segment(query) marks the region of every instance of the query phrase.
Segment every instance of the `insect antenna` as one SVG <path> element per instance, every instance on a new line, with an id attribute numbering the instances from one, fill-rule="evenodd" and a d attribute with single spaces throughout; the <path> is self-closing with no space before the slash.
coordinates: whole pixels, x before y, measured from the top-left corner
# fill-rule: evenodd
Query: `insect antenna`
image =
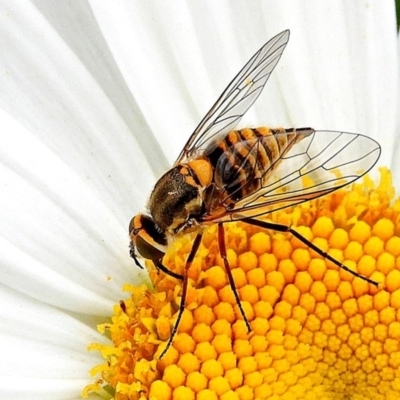
<path id="1" fill-rule="evenodd" d="M 230 268 L 227 256 L 226 247 L 225 237 L 225 233 L 224 228 L 222 223 L 218 223 L 218 242 L 220 254 L 223 260 L 225 269 L 228 277 L 229 283 L 234 295 L 237 304 L 239 308 L 241 314 L 245 322 L 245 323 L 249 333 L 251 330 L 250 324 L 246 316 L 241 303 L 235 284 L 231 269 Z"/>
<path id="2" fill-rule="evenodd" d="M 176 334 L 184 311 L 188 285 L 188 272 L 200 245 L 202 237 L 202 233 L 200 231 L 196 236 L 193 242 L 188 258 L 187 258 L 183 276 L 182 291 L 181 301 L 179 307 L 177 319 L 174 325 L 169 339 L 166 346 L 158 358 L 160 359 L 164 356 L 172 343 L 174 338 Z"/>
<path id="3" fill-rule="evenodd" d="M 137 266 L 141 269 L 145 269 L 144 268 L 140 263 L 138 260 L 137 256 L 135 252 L 135 248 L 131 243 L 130 248 L 130 255 L 131 257 L 134 261 L 136 265 Z"/>
<path id="4" fill-rule="evenodd" d="M 350 268 L 345 265 L 337 260 L 326 252 L 322 250 L 299 233 L 294 229 L 289 226 L 284 225 L 255 219 L 251 218 L 243 218 L 242 221 L 251 225 L 267 229 L 285 233 L 286 232 L 291 234 L 310 248 L 325 259 L 329 260 L 340 268 L 351 274 L 356 277 L 361 279 L 376 287 L 379 287 L 379 283 L 350 269 Z"/>

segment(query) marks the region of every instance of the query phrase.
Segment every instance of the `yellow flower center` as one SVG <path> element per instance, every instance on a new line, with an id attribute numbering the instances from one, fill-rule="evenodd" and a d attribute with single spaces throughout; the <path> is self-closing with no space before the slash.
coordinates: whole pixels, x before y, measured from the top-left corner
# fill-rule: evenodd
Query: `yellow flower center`
<path id="1" fill-rule="evenodd" d="M 241 223 L 225 224 L 228 259 L 241 304 L 251 328 L 249 333 L 236 301 L 219 253 L 215 226 L 206 230 L 199 251 L 189 271 L 189 282 L 183 315 L 172 344 L 160 359 L 177 317 L 181 300 L 181 282 L 148 266 L 154 289 L 124 285 L 130 296 L 115 307 L 111 322 L 99 326 L 99 331 L 110 336 L 111 345 L 91 344 L 88 348 L 100 351 L 106 362 L 92 369 L 92 375 L 102 377 L 83 390 L 83 397 L 104 387 L 111 390 L 116 400 L 168 400 L 361 399 L 400 399 L 400 200 L 393 200 L 394 192 L 389 171 L 382 169 L 380 184 L 376 187 L 368 177 L 352 187 L 290 209 L 277 212 L 267 216 L 274 222 L 290 225 L 311 242 L 353 270 L 380 283 L 378 288 L 325 260 L 291 235 L 263 230 Z M 183 273 L 192 238 L 184 237 L 172 245 L 163 261 L 165 266 L 179 274 Z"/>

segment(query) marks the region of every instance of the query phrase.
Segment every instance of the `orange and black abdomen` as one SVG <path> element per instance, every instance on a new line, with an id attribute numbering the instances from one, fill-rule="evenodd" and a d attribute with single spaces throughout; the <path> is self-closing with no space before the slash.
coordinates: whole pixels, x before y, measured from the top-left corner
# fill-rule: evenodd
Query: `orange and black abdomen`
<path id="1" fill-rule="evenodd" d="M 288 152 L 293 145 L 313 132 L 311 128 L 293 129 L 271 129 L 264 127 L 238 130 L 229 132 L 226 136 L 216 147 L 212 148 L 205 154 L 214 168 L 214 182 L 218 188 L 224 192 L 229 202 L 235 202 L 253 193 L 263 186 L 264 182 L 268 179 L 269 175 L 278 165 L 282 156 Z"/>

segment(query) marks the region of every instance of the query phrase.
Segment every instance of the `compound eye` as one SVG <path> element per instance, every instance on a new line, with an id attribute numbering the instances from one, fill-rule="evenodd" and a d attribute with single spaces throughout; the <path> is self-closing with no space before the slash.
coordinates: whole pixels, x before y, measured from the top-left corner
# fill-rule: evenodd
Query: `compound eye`
<path id="1" fill-rule="evenodd" d="M 131 220 L 129 228 L 131 243 L 131 254 L 133 253 L 135 248 L 139 254 L 146 259 L 157 261 L 162 259 L 165 254 L 167 245 L 167 240 L 164 232 L 157 228 L 156 224 L 151 217 L 142 214 L 138 214 Z"/>
<path id="2" fill-rule="evenodd" d="M 143 235 L 139 234 L 136 238 L 136 248 L 139 254 L 146 259 L 153 260 L 155 261 L 160 260 L 164 257 L 165 253 L 166 252 L 162 250 L 155 246 L 154 247 L 154 242 L 151 237 L 149 242 L 149 238 L 147 234 Z"/>

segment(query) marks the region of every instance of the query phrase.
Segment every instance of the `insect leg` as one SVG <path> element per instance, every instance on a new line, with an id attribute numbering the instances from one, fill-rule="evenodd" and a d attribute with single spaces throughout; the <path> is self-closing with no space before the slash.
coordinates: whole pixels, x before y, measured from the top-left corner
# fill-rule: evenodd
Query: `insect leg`
<path id="1" fill-rule="evenodd" d="M 159 261 L 153 261 L 154 264 L 157 269 L 174 278 L 181 280 L 185 279 L 184 278 L 183 276 L 174 272 L 170 270 L 162 264 L 161 260 L 157 260 Z"/>
<path id="2" fill-rule="evenodd" d="M 179 307 L 177 319 L 173 327 L 170 338 L 168 340 L 167 344 L 165 348 L 162 352 L 159 358 L 160 359 L 163 357 L 171 345 L 175 335 L 177 332 L 179 325 L 181 319 L 184 311 L 188 285 L 188 271 L 191 265 L 198 250 L 200 244 L 201 242 L 202 234 L 201 232 L 196 235 L 192 247 L 186 262 L 183 279 L 182 288 L 182 292 L 181 301 Z"/>
<path id="3" fill-rule="evenodd" d="M 375 287 L 379 287 L 379 283 L 352 270 L 315 245 L 300 234 L 294 229 L 289 226 L 284 225 L 255 219 L 251 218 L 242 219 L 243 222 L 263 228 L 273 230 L 280 232 L 286 232 L 290 233 L 295 237 L 317 253 L 324 258 L 330 261 L 342 269 L 356 277 L 361 279 L 375 286 Z"/>
<path id="4" fill-rule="evenodd" d="M 220 254 L 223 260 L 225 269 L 227 274 L 230 285 L 241 314 L 246 324 L 249 333 L 251 331 L 251 327 L 242 307 L 241 302 L 239 298 L 235 284 L 229 264 L 227 257 L 225 238 L 223 223 L 218 223 L 218 242 Z"/>

